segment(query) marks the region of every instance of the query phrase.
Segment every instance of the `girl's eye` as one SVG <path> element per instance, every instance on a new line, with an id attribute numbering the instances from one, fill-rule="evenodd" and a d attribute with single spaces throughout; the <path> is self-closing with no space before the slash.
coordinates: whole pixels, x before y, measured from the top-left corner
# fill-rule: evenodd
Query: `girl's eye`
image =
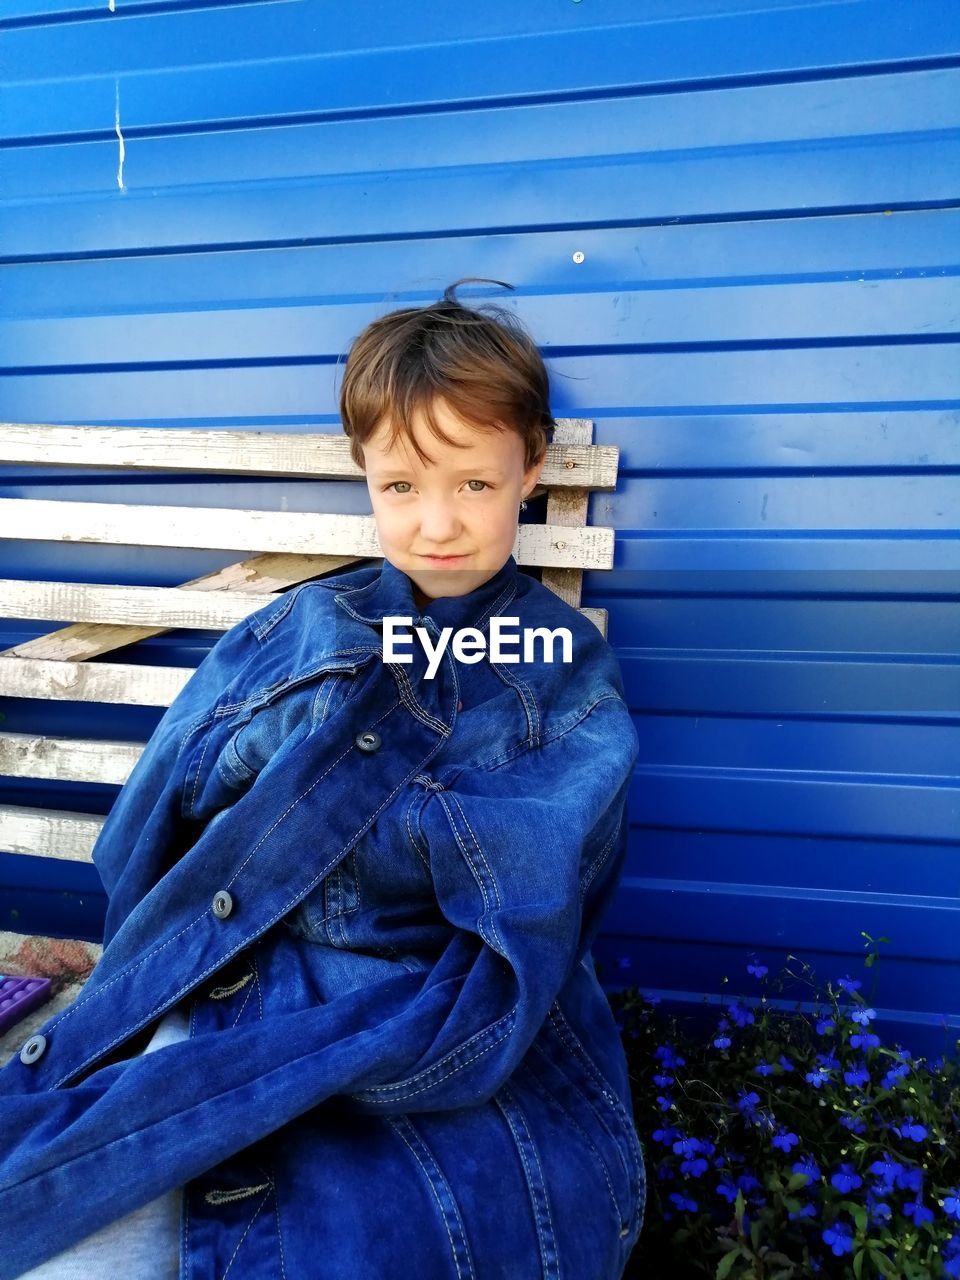
<path id="1" fill-rule="evenodd" d="M 479 480 L 470 480 L 467 484 L 479 484 L 484 488 L 488 487 L 486 482 Z M 472 492 L 482 492 L 482 489 L 478 489 L 476 490 L 472 490 Z"/>
<path id="2" fill-rule="evenodd" d="M 395 481 L 388 486 L 388 490 L 394 488 L 395 485 L 407 485 L 409 488 L 409 482 L 401 481 Z M 406 493 L 406 490 L 402 491 Z"/>

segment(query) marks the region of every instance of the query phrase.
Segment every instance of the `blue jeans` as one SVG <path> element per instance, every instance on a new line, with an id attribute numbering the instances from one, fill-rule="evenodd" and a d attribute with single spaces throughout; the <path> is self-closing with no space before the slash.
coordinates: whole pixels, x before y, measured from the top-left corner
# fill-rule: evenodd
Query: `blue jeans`
<path id="1" fill-rule="evenodd" d="M 138 1280 L 179 1280 L 179 1236 L 182 1190 L 179 1186 L 100 1229 L 38 1266 L 22 1274 L 21 1280 L 114 1280 L 120 1276 L 134 1277 Z M 184 1008 L 177 1004 L 160 1022 L 143 1052 L 148 1053 L 188 1036 L 188 1017 Z"/>

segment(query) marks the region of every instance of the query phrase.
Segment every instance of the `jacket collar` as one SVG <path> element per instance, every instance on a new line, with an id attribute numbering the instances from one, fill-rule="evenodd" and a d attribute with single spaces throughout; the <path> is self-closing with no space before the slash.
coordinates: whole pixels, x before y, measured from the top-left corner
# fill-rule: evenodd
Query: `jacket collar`
<path id="1" fill-rule="evenodd" d="M 470 627 L 482 629 L 488 619 L 507 606 L 517 593 L 519 569 L 515 558 L 512 554 L 496 574 L 474 590 L 463 595 L 440 597 L 434 600 L 422 611 L 423 616 L 432 619 L 438 628 L 451 627 L 455 630 Z M 372 626 L 381 626 L 386 616 L 411 617 L 416 625 L 422 612 L 414 600 L 412 580 L 384 557 L 379 575 L 361 587 L 335 595 L 336 604 L 357 620 Z"/>

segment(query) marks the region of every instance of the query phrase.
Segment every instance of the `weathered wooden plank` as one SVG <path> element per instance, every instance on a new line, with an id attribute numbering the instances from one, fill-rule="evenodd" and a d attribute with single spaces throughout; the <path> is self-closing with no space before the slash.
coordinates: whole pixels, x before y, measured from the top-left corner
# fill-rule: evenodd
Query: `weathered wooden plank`
<path id="1" fill-rule="evenodd" d="M 603 637 L 607 638 L 608 612 L 605 608 L 581 607 L 578 611 L 585 617 L 592 621 L 597 627 Z"/>
<path id="2" fill-rule="evenodd" d="M 217 592 L 192 591 L 177 587 L 170 588 L 63 582 L 0 579 L 0 598 L 5 617 L 119 624 L 159 624 L 165 629 L 175 628 L 226 629 L 277 597 L 275 593 Z"/>
<path id="3" fill-rule="evenodd" d="M 0 461 L 30 464 L 218 474 L 247 474 L 317 479 L 364 479 L 364 473 L 350 458 L 349 441 L 343 434 L 274 432 L 227 429 L 128 427 L 0 423 Z M 548 446 L 540 487 L 575 487 L 611 491 L 616 487 L 619 451 L 616 446 L 579 447 L 561 439 L 561 427 L 578 420 L 558 419 L 554 443 Z"/>
<path id="4" fill-rule="evenodd" d="M 358 557 L 347 556 L 292 555 L 269 552 L 231 564 L 187 582 L 176 588 L 209 591 L 244 591 L 248 594 L 258 594 L 265 601 L 270 595 L 306 580 L 326 575 L 344 567 L 358 564 Z M 97 622 L 76 622 L 4 650 L 5 655 L 62 661 L 82 661 L 162 633 L 170 628 L 161 626 L 126 625 Z"/>
<path id="5" fill-rule="evenodd" d="M 0 655 L 0 696 L 122 705 L 169 706 L 193 674 L 194 669 L 189 667 L 159 667 L 143 665 L 57 661 Z"/>
<path id="6" fill-rule="evenodd" d="M 144 749 L 144 744 L 133 742 L 73 738 L 67 739 L 50 736 L 15 733 L 0 733 L 0 775 L 11 777 L 27 777 L 61 781 L 66 780 L 123 785 Z"/>
<path id="7" fill-rule="evenodd" d="M 105 821 L 104 817 L 66 811 L 4 805 L 0 807 L 0 849 L 6 852 L 56 858 L 70 861 L 91 862 L 93 847 Z"/>
<path id="8" fill-rule="evenodd" d="M 546 519 L 550 526 L 585 527 L 587 522 L 589 491 L 583 487 L 569 490 L 551 491 L 548 497 Z M 579 607 L 582 593 L 582 570 L 578 568 L 548 568 L 543 570 L 542 583 L 574 607 Z M 588 420 L 565 421 L 562 428 L 558 422 L 557 432 L 565 442 L 588 446 L 592 440 L 593 424 Z"/>
<path id="9" fill-rule="evenodd" d="M 229 549 L 381 557 L 374 516 L 184 507 L 173 507 L 26 499 L 0 499 L 0 538 L 63 541 L 220 550 Z M 519 565 L 608 569 L 613 563 L 613 529 L 597 527 L 571 528 L 547 525 L 521 525 L 513 549 Z"/>

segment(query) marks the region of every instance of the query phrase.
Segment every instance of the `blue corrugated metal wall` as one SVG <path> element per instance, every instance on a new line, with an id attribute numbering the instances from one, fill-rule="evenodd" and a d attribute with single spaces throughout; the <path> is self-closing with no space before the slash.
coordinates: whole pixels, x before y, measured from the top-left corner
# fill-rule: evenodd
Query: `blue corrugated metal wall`
<path id="1" fill-rule="evenodd" d="M 750 948 L 776 966 L 788 950 L 837 975 L 858 965 L 862 931 L 889 936 L 879 1003 L 909 1043 L 935 1040 L 944 1014 L 956 1028 L 959 901 L 958 416 L 960 9 L 929 1 L 491 0 L 472 6 L 434 3 L 5 0 L 0 21 L 0 367 L 0 419 L 18 421 L 338 429 L 336 361 L 365 322 L 393 307 L 432 300 L 460 274 L 500 278 L 549 359 L 556 415 L 593 418 L 598 442 L 621 447 L 620 490 L 592 498 L 592 520 L 617 526 L 616 570 L 587 575 L 585 603 L 607 606 L 642 744 L 633 793 L 630 859 L 622 892 L 595 953 L 612 978 L 694 999 L 736 980 Z M 22 543 L 0 549 L 2 576 L 175 584 L 237 557 Z M 102 905 L 93 867 L 60 867 L 56 894 L 40 861 L 0 853 L 3 926 L 97 936 Z M 152 502 L 368 511 L 364 487 L 305 482 L 215 482 L 144 475 L 136 488 Z M 123 500 L 125 491 L 105 473 L 71 481 L 57 468 L 7 468 L 2 495 Z M 107 812 L 115 790 L 8 784 L 6 800 Z M 65 705 L 6 700 L 5 729 L 87 730 Z M 145 662 L 195 664 L 214 636 L 180 631 L 139 646 Z M 159 713 L 102 709 L 102 735 L 144 740 Z M 5 644 L 50 627 L 7 628 Z"/>

